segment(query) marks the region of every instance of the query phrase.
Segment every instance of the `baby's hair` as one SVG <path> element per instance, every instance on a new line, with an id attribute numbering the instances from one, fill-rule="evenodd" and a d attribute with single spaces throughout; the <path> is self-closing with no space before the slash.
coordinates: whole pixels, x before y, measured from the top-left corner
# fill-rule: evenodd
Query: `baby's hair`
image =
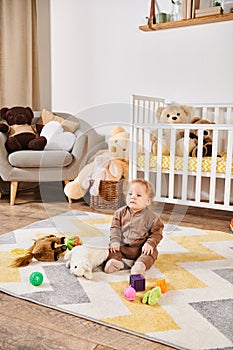
<path id="1" fill-rule="evenodd" d="M 154 187 L 151 182 L 148 181 L 142 178 L 137 178 L 135 179 L 134 179 L 129 182 L 129 187 L 132 184 L 138 183 L 144 185 L 146 189 L 146 191 L 150 199 L 150 200 L 154 200 L 153 199 L 155 195 L 155 191 Z"/>

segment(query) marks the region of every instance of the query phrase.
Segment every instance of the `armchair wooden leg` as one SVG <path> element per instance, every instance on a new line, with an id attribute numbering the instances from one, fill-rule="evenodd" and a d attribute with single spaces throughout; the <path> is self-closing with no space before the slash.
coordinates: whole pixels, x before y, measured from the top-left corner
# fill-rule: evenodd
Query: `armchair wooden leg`
<path id="1" fill-rule="evenodd" d="M 64 183 L 65 185 L 69 183 L 71 181 L 69 180 L 64 180 Z M 72 200 L 69 196 L 68 198 L 68 203 L 71 204 L 72 202 Z"/>
<path id="2" fill-rule="evenodd" d="M 17 191 L 18 185 L 18 181 L 13 181 L 11 182 L 10 191 L 10 205 L 14 205 Z"/>

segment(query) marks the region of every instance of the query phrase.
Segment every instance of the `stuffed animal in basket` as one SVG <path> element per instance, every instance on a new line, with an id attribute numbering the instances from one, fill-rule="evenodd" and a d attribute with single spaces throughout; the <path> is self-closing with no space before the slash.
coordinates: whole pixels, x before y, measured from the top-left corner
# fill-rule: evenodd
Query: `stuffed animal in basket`
<path id="1" fill-rule="evenodd" d="M 207 128 L 203 132 L 203 139 L 202 156 L 211 156 L 212 154 L 212 130 Z M 197 155 L 198 147 L 198 129 L 192 130 L 190 130 L 189 138 L 188 151 L 188 155 L 194 157 L 198 156 Z M 176 155 L 181 156 L 183 157 L 184 151 L 184 137 L 181 137 L 176 143 Z M 205 119 L 202 119 L 198 117 L 193 117 L 191 120 L 191 124 L 204 124 L 208 125 L 215 124 L 214 122 L 211 122 Z"/>
<path id="2" fill-rule="evenodd" d="M 116 126 L 111 129 L 111 136 L 108 141 L 108 150 L 104 150 L 97 152 L 81 170 L 76 178 L 72 181 L 65 185 L 64 190 L 66 196 L 72 199 L 79 199 L 85 196 L 90 186 L 90 181 L 93 180 L 92 186 L 90 190 L 92 195 L 97 195 L 99 190 L 99 185 L 101 180 L 106 180 L 119 181 L 121 178 L 128 179 L 129 158 L 129 147 L 130 137 L 129 133 L 125 131 L 125 129 L 119 126 Z"/>
<path id="3" fill-rule="evenodd" d="M 100 265 L 107 259 L 109 252 L 108 247 L 104 248 L 100 247 L 91 247 L 83 245 L 74 247 L 72 250 L 66 252 L 64 259 L 67 260 L 66 267 L 70 269 L 70 272 L 78 277 L 82 277 L 83 276 L 88 279 L 92 279 L 93 277 L 92 271 L 96 267 Z"/>
<path id="4" fill-rule="evenodd" d="M 43 261 L 48 262 L 53 261 L 57 261 L 62 253 L 64 253 L 67 249 L 67 245 L 65 244 L 66 238 L 64 237 L 58 237 L 54 235 L 50 234 L 52 235 L 45 236 L 36 240 L 35 241 L 33 245 L 26 251 L 25 255 L 22 256 L 15 259 L 15 261 L 10 265 L 13 267 L 23 267 L 29 265 L 33 258 L 34 258 L 39 261 Z"/>
<path id="5" fill-rule="evenodd" d="M 42 125 L 31 125 L 34 115 L 32 109 L 29 107 L 24 107 L 18 106 L 10 108 L 5 107 L 0 110 L 0 117 L 8 123 L 0 123 L 0 131 L 3 133 L 8 135 L 5 146 L 9 154 L 10 153 L 21 150 L 43 150 L 47 142 L 45 137 L 39 135 L 42 129 Z"/>
<path id="6" fill-rule="evenodd" d="M 156 114 L 159 123 L 179 124 L 189 123 L 190 119 L 191 111 L 191 107 L 183 105 L 176 104 L 172 104 L 165 107 L 159 107 Z M 151 153 L 157 156 L 158 142 L 162 142 L 162 155 L 170 155 L 170 141 L 171 131 L 167 129 L 167 130 L 163 129 L 162 140 L 158 140 L 157 130 L 153 131 L 151 135 Z M 180 134 L 182 130 L 176 131 L 176 140 L 180 138 Z"/>

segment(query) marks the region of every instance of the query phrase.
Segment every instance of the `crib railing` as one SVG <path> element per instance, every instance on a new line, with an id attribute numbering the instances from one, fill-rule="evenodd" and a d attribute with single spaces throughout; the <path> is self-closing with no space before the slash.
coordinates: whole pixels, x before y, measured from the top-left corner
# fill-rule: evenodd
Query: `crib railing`
<path id="1" fill-rule="evenodd" d="M 203 143 L 203 134 L 205 129 L 207 129 L 207 125 L 201 124 L 197 125 L 193 124 L 179 124 L 141 123 L 132 123 L 131 134 L 130 179 L 137 177 L 142 177 L 154 183 L 156 191 L 155 201 L 220 209 L 227 210 L 233 210 L 233 166 L 232 162 L 233 144 L 233 124 L 214 124 L 208 125 L 208 130 L 212 130 L 212 153 L 211 157 L 203 157 L 202 153 Z M 190 157 L 188 147 L 184 147 L 183 157 L 176 156 L 176 146 L 177 134 L 180 130 L 184 130 L 184 145 L 189 145 L 190 130 L 197 130 L 198 144 L 197 157 Z M 162 156 L 162 147 L 165 133 L 170 135 L 169 144 L 169 156 Z M 154 156 L 151 152 L 151 135 L 152 133 L 157 135 L 158 143 L 157 152 Z M 139 164 L 138 158 L 142 159 L 144 164 Z M 165 160 L 170 166 L 164 167 Z M 207 163 L 209 169 L 204 169 Z M 176 166 L 182 162 L 182 166 Z M 194 169 L 190 165 L 195 164 Z"/>

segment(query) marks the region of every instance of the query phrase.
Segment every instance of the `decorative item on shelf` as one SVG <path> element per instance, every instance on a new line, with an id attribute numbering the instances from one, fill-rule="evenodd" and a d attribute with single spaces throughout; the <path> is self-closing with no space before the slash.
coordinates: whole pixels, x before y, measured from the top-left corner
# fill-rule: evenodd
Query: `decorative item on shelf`
<path id="1" fill-rule="evenodd" d="M 170 17 L 170 21 L 178 21 L 182 19 L 182 1 L 180 0 L 171 0 L 172 4 L 172 8 Z"/>
<path id="2" fill-rule="evenodd" d="M 170 20 L 170 15 L 166 13 L 162 12 L 158 13 L 156 15 L 156 23 L 162 23 L 169 22 Z"/>
<path id="3" fill-rule="evenodd" d="M 166 13 L 161 11 L 156 0 L 151 0 L 150 11 L 150 17 L 147 17 L 148 21 L 148 24 L 149 28 L 153 30 L 153 24 L 164 23 L 170 21 L 170 15 Z M 155 6 L 157 9 L 157 14 L 156 11 Z"/>
<path id="4" fill-rule="evenodd" d="M 221 2 L 219 1 L 214 1 L 213 3 L 213 7 L 217 6 L 221 6 Z"/>
<path id="5" fill-rule="evenodd" d="M 195 12 L 195 16 L 196 18 L 199 17 L 214 15 L 221 14 L 223 13 L 222 7 L 220 6 L 212 6 L 214 7 L 200 9 L 196 9 Z"/>

